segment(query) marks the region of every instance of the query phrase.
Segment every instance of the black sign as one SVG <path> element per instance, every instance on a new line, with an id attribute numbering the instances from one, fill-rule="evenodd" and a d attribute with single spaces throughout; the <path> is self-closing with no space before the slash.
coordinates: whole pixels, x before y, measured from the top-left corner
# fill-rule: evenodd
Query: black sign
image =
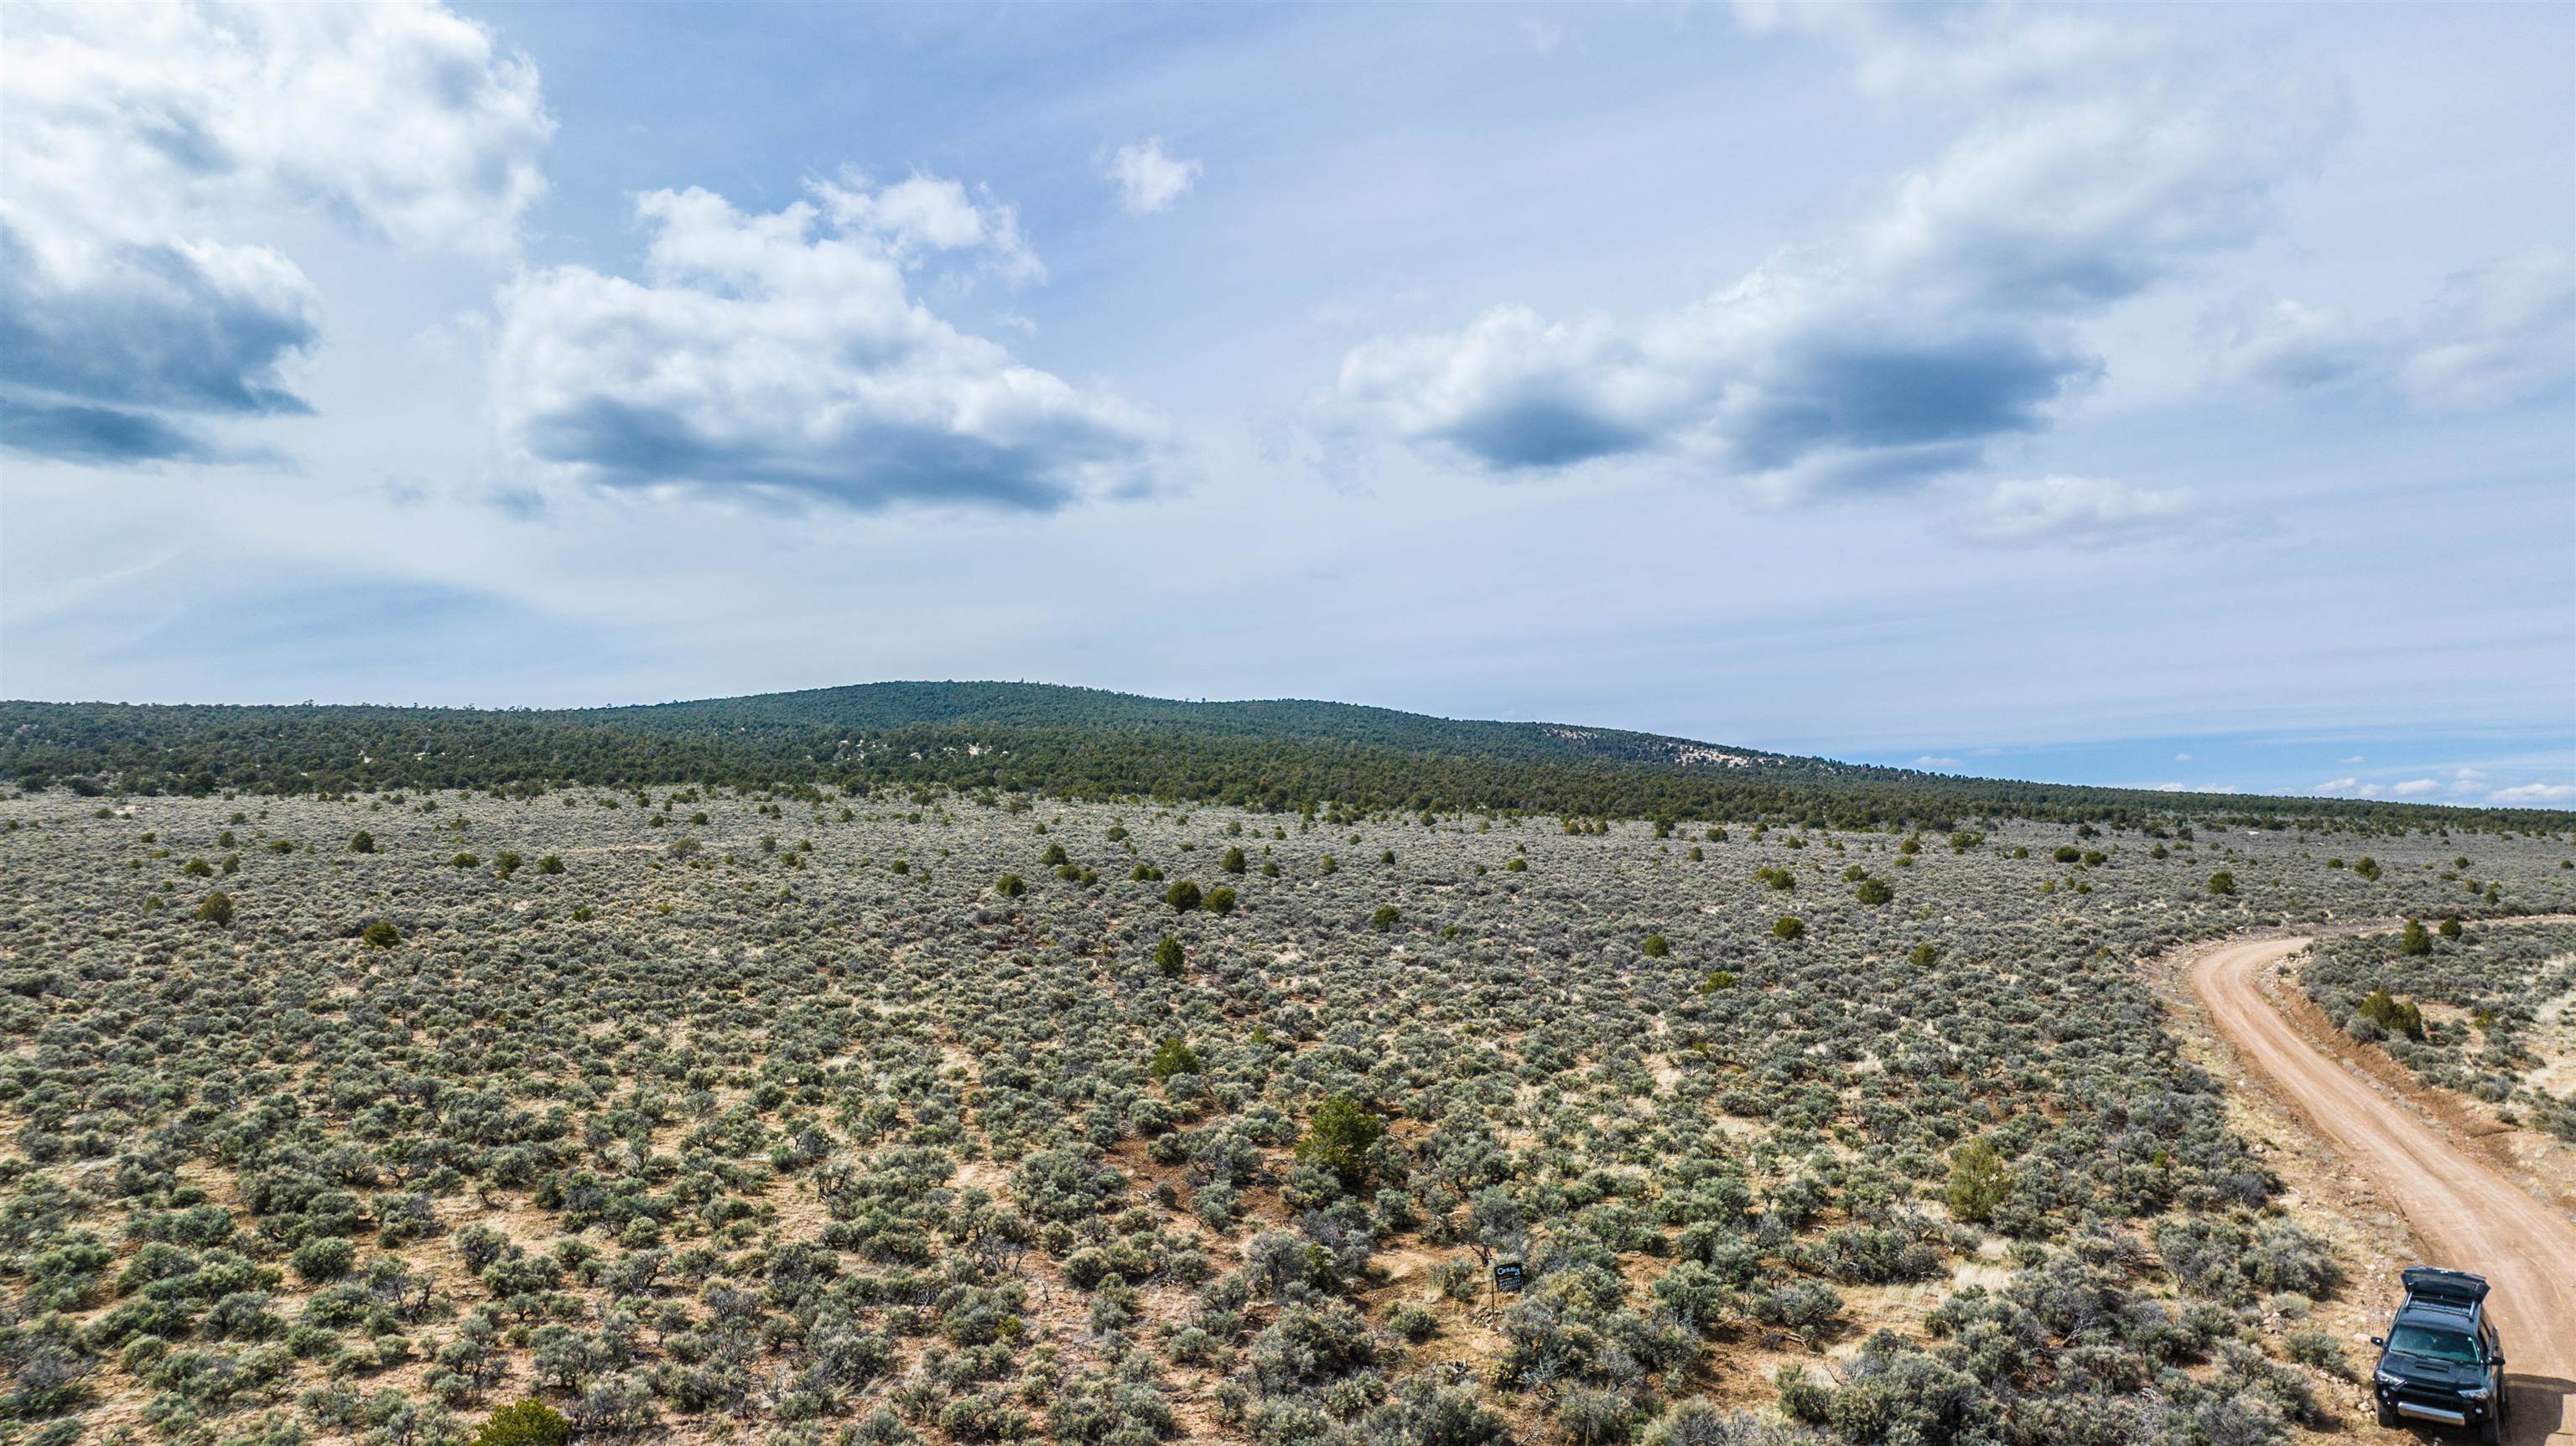
<path id="1" fill-rule="evenodd" d="M 1496 1264 L 1493 1268 L 1494 1285 L 1498 1291 L 1516 1293 L 1520 1292 L 1524 1285 L 1524 1270 L 1522 1264 L 1506 1262 Z"/>

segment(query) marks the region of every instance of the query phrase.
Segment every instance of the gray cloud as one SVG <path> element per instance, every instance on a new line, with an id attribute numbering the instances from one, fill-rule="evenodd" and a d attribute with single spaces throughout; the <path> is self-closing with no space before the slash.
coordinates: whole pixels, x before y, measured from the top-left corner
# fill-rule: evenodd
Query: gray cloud
<path id="1" fill-rule="evenodd" d="M 872 509 L 898 503 L 952 503 L 1039 511 L 1148 484 L 1161 446 L 1161 424 L 1113 397 L 1016 362 L 1001 345 L 959 332 L 913 299 L 908 276 L 927 256 L 883 206 L 843 187 L 817 187 L 820 206 L 800 201 L 777 213 L 749 216 L 704 190 L 642 196 L 637 211 L 653 229 L 644 284 L 569 266 L 525 277 L 505 294 L 494 362 L 494 397 L 508 442 L 526 462 L 620 489 L 675 484 Z M 946 187 L 948 250 L 1024 249 L 1008 224 L 968 224 L 966 192 Z"/>
<path id="2" fill-rule="evenodd" d="M 1679 310 L 1626 322 L 1598 316 L 1553 322 L 1522 306 L 1497 306 L 1458 331 L 1373 340 L 1354 348 L 1313 410 L 1321 428 L 1342 438 L 1381 436 L 1503 474 L 1550 470 L 1647 451 L 1684 455 L 1779 492 L 1885 489 L 1979 464 L 1994 441 L 2048 427 L 2055 408 L 2099 379 L 2106 364 L 2079 340 L 2078 327 L 2212 255 L 2248 243 L 2269 224 L 2279 183 L 2300 170 L 2341 121 L 2340 97 L 2287 76 L 2238 77 L 2203 69 L 2134 31 L 2089 19 L 2054 17 L 2019 32 L 1983 19 L 1968 33 L 1870 20 L 1822 27 L 1854 46 L 1865 86 L 1924 106 L 1970 97 L 1968 126 L 1934 162 L 1899 179 L 1879 206 L 1843 234 L 1775 255 L 1731 287 Z M 2070 54 L 2088 59 L 2079 87 L 2047 59 Z"/>
<path id="3" fill-rule="evenodd" d="M 213 462 L 231 460 L 226 453 L 195 434 L 147 414 L 99 407 L 26 402 L 0 396 L 0 447 L 31 455 L 93 465 L 130 465 L 160 461 Z"/>
<path id="4" fill-rule="evenodd" d="M 2564 248 L 2542 246 L 2503 256 L 2451 276 L 2411 321 L 2359 322 L 2285 298 L 2243 304 L 2204 325 L 2204 339 L 2220 376 L 2277 395 L 2363 384 L 2393 393 L 2425 412 L 2486 411 L 2565 387 L 2576 372 L 2576 261 Z"/>
<path id="5" fill-rule="evenodd" d="M 334 7 L 216 7 L 186 3 L 147 7 L 27 4 L 12 9 L 12 62 L 0 75 L 0 168 L 10 180 L 0 208 L 0 418 L 10 449 L 84 463 L 243 459 L 195 434 L 186 419 L 309 413 L 287 375 L 320 341 L 320 304 L 306 274 L 288 257 L 252 239 L 288 210 L 317 210 L 402 245 L 502 257 L 515 248 L 519 216 L 544 190 L 538 160 L 550 134 L 532 64 L 497 51 L 488 32 L 432 3 Z"/>
<path id="6" fill-rule="evenodd" d="M 318 302 L 299 269 L 265 248 L 180 243 L 111 245 L 67 268 L 50 263 L 18 228 L 0 219 L 0 271 L 6 274 L 7 307 L 0 310 L 0 384 L 94 403 L 195 412 L 250 414 L 307 411 L 282 378 L 282 368 L 316 341 Z"/>

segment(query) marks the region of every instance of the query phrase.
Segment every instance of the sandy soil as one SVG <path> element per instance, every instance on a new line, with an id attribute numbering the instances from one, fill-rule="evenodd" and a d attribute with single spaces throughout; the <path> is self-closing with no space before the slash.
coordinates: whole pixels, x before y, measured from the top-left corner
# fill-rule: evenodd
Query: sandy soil
<path id="1" fill-rule="evenodd" d="M 2492 1163 L 2386 1096 L 2371 1080 L 2313 1044 L 2264 992 L 2265 979 L 2312 941 L 2298 937 L 2237 942 L 2208 952 L 2191 967 L 2190 982 L 2214 1029 L 2234 1047 L 2248 1070 L 2400 1213 L 2430 1262 L 2473 1270 L 2491 1279 L 2496 1320 L 2505 1337 L 2508 1368 L 2507 1441 L 2517 1443 L 2576 1443 L 2576 1222 L 2526 1192 Z"/>

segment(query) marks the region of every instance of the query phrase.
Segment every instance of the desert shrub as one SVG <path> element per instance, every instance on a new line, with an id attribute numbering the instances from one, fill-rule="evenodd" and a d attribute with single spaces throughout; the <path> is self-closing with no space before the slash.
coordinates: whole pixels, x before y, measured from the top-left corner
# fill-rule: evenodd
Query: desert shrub
<path id="1" fill-rule="evenodd" d="M 1991 1143 L 1981 1139 L 1969 1142 L 1954 1152 L 1944 1199 L 1954 1219 L 1974 1223 L 1989 1220 L 2011 1191 L 2012 1177 L 2010 1165 Z"/>
<path id="2" fill-rule="evenodd" d="M 1385 1133 L 1385 1121 L 1348 1097 L 1335 1095 L 1320 1103 L 1295 1147 L 1296 1159 L 1332 1173 L 1346 1189 L 1356 1192 L 1363 1189 L 1374 1168 L 1369 1153 Z"/>
<path id="3" fill-rule="evenodd" d="M 573 1428 L 570 1420 L 540 1400 L 527 1398 L 499 1408 L 480 1425 L 468 1440 L 467 1446 L 564 1446 L 572 1438 Z"/>

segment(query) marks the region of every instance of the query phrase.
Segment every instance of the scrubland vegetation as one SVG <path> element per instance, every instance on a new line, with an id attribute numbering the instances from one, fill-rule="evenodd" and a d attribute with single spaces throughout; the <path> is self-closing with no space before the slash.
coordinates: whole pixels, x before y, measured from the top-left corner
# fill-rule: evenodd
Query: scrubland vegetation
<path id="1" fill-rule="evenodd" d="M 2576 1019 L 2568 1013 L 2576 998 L 2576 925 L 2554 924 L 2507 928 L 2463 928 L 2457 909 L 2445 909 L 2437 923 L 2416 919 L 2404 932 L 2325 940 L 2301 974 L 2310 995 L 2356 1040 L 2379 1043 L 2426 1082 L 2475 1096 L 2530 1119 L 2564 1139 L 2576 1141 Z M 2440 874 L 2460 874 L 2467 866 L 2443 859 Z"/>
<path id="2" fill-rule="evenodd" d="M 1249 1441 L 1268 1446 L 1731 1446 L 1791 1442 L 2254 1446 L 2337 1423 L 2320 1400 L 2350 1363 L 2305 1317 L 2344 1274 L 2328 1247 L 2277 1208 L 2278 1181 L 2226 1126 L 2218 1084 L 2181 1057 L 2137 966 L 2175 943 L 2286 919 L 2513 914 L 2576 908 L 2565 834 L 2444 833 L 2322 821 L 2253 830 L 2170 816 L 2130 829 L 1962 816 L 1935 830 L 1827 830 L 1741 816 L 1655 823 L 1450 812 L 1264 812 L 990 792 L 528 787 L 496 793 L 79 797 L 61 788 L 0 802 L 1 1437 L 18 1442 L 687 1441 L 911 1443 Z M 2309 977 L 2339 1009 L 2381 981 L 2508 1019 L 2566 984 L 2566 935 L 2472 933 L 2405 957 L 2394 939 L 2334 945 Z M 2486 1024 L 2478 1057 L 2428 1029 L 2441 1068 L 2510 1077 L 2512 1028 Z"/>

